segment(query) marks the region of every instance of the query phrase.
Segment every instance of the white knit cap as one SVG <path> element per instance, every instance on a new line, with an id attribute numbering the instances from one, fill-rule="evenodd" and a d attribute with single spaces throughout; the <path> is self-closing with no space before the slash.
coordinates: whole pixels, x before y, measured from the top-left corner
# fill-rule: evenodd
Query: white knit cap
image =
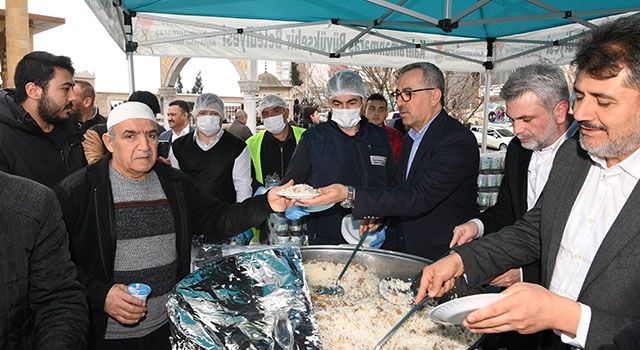
<path id="1" fill-rule="evenodd" d="M 107 119 L 107 129 L 109 129 L 115 125 L 123 121 L 131 119 L 147 119 L 152 120 L 155 124 L 156 120 L 153 112 L 146 104 L 139 102 L 132 102 L 123 103 L 114 108 L 110 113 Z"/>

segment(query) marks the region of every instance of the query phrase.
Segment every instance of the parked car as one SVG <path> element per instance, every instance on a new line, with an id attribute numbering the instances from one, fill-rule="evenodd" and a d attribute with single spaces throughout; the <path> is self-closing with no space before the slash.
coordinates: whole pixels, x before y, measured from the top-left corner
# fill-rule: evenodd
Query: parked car
<path id="1" fill-rule="evenodd" d="M 509 143 L 516 135 L 508 129 L 499 127 L 489 127 L 487 130 L 487 148 L 495 149 L 502 151 L 506 151 L 507 147 Z M 470 129 L 472 131 L 476 138 L 478 145 L 481 146 L 482 142 L 483 130 L 483 126 L 471 126 Z"/>

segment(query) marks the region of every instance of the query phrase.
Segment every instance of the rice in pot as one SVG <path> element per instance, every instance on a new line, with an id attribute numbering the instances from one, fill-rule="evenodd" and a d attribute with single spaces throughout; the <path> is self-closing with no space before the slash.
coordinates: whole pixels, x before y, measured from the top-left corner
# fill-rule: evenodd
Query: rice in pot
<path id="1" fill-rule="evenodd" d="M 304 263 L 305 277 L 311 292 L 313 308 L 325 349 L 330 350 L 372 349 L 413 306 L 408 303 L 403 306 L 393 304 L 381 297 L 378 291 L 379 280 L 365 266 L 355 263 L 351 264 L 340 282 L 345 291 L 344 296 L 330 295 L 320 295 L 313 292 L 320 287 L 333 284 L 345 265 L 341 263 L 309 261 Z M 446 325 L 435 323 L 428 318 L 429 310 L 436 305 L 428 303 L 413 315 L 393 336 L 382 349 L 419 349 L 448 350 L 467 349 L 477 341 L 481 336 L 469 332 L 466 328 L 456 325 Z"/>

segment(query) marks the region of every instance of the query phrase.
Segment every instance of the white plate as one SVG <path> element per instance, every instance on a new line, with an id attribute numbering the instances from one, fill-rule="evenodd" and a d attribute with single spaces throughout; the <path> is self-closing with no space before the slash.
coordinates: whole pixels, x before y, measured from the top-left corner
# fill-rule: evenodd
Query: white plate
<path id="1" fill-rule="evenodd" d="M 335 203 L 331 203 L 333 204 L 320 205 L 314 206 L 302 207 L 304 210 L 311 213 L 316 212 L 320 212 L 328 209 L 334 206 Z"/>
<path id="2" fill-rule="evenodd" d="M 348 214 L 343 218 L 341 228 L 342 235 L 345 240 L 350 244 L 357 244 L 361 238 L 359 234 L 360 220 L 353 220 L 352 215 Z M 375 241 L 377 234 L 371 234 L 364 240 L 363 246 L 369 247 L 371 242 Z"/>
<path id="3" fill-rule="evenodd" d="M 461 324 L 468 314 L 476 310 L 506 297 L 506 294 L 492 293 L 486 293 L 462 297 L 449 301 L 437 306 L 429 312 L 429 316 L 433 321 L 457 324 Z"/>
<path id="4" fill-rule="evenodd" d="M 318 194 L 286 194 L 279 192 L 278 191 L 278 195 L 280 195 L 290 199 L 305 199 L 312 198 L 320 195 Z"/>

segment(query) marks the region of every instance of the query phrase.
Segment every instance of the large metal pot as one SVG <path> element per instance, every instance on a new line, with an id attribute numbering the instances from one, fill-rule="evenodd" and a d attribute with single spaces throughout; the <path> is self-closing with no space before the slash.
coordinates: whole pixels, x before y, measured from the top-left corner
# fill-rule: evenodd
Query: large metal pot
<path id="1" fill-rule="evenodd" d="M 370 271 L 378 278 L 390 277 L 401 279 L 408 279 L 412 277 L 433 261 L 428 259 L 412 255 L 391 251 L 379 249 L 370 249 L 364 248 L 354 256 L 354 262 L 367 266 Z M 300 249 L 302 255 L 303 261 L 346 262 L 353 251 L 354 246 L 346 245 L 339 246 L 307 246 Z M 466 289 L 463 285 L 458 284 L 440 300 L 444 302 L 452 298 L 481 293 L 484 291 L 480 288 Z M 482 343 L 485 338 L 484 335 L 468 349 L 471 350 L 482 350 Z"/>

